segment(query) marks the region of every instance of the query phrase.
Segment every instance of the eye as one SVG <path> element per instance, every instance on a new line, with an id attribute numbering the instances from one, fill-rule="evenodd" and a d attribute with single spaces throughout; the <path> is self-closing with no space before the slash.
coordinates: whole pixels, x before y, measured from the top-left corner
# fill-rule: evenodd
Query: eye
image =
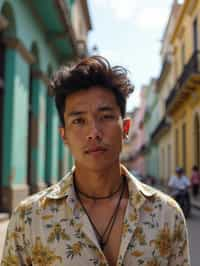
<path id="1" fill-rule="evenodd" d="M 104 116 L 103 114 L 103 119 L 107 120 L 111 120 L 115 118 L 115 116 L 110 114 L 105 114 Z"/>
<path id="2" fill-rule="evenodd" d="M 79 125 L 83 125 L 85 121 L 84 120 L 83 118 L 77 118 L 73 120 L 72 123 L 72 124 Z"/>

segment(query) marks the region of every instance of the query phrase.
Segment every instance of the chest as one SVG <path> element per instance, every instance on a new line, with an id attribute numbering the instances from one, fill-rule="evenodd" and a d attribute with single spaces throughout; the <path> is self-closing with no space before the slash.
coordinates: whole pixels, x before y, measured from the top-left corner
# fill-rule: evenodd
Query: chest
<path id="1" fill-rule="evenodd" d="M 112 221 L 113 210 L 101 210 L 98 212 L 94 212 L 92 216 L 91 216 L 96 228 L 100 234 L 102 237 L 103 235 L 103 240 L 105 243 L 103 250 L 102 250 L 110 266 L 112 266 L 116 265 L 119 252 L 120 248 L 122 232 L 124 218 L 126 207 L 126 203 L 124 200 L 121 205 L 116 215 Z M 105 233 L 105 231 L 107 227 L 107 231 Z M 93 227 L 94 231 L 96 230 Z M 110 221 L 110 225 L 109 227 L 109 223 Z"/>
<path id="2" fill-rule="evenodd" d="M 126 207 L 127 202 L 123 200 L 123 203 L 120 207 L 117 218 L 114 224 L 108 241 L 103 251 L 103 252 L 98 248 L 95 233 L 86 215 L 80 216 L 75 216 L 72 220 L 66 217 L 66 207 L 61 208 L 53 215 L 47 211 L 45 211 L 45 215 L 42 215 L 42 220 L 32 224 L 32 232 L 34 236 L 32 239 L 34 254 L 34 260 L 33 265 L 37 265 L 41 259 L 45 263 L 42 265 L 72 265 L 76 266 L 81 265 L 96 266 L 94 265 L 116 266 L 119 254 L 120 246 L 124 246 L 125 242 L 128 243 L 122 257 L 124 265 L 137 265 L 141 259 L 145 262 L 151 261 L 155 248 L 158 253 L 160 247 L 168 245 L 168 241 L 163 243 L 161 239 L 167 240 L 167 237 L 160 237 L 158 228 L 159 228 L 165 231 L 166 229 L 161 227 L 156 228 L 162 219 L 161 212 L 153 218 L 147 214 L 150 210 L 146 207 L 146 211 L 140 214 L 140 220 L 136 228 L 136 226 L 132 220 L 134 215 L 129 210 L 129 206 Z M 101 234 L 104 230 L 112 213 L 112 209 L 92 209 L 90 215 Z M 124 218 L 130 217 L 126 228 L 123 227 L 124 219 Z M 127 229 L 129 237 L 122 237 L 122 232 Z M 163 256 L 161 265 L 167 265 L 167 260 Z M 34 217 L 35 222 L 38 217 Z M 127 211 L 125 216 L 126 209 Z"/>

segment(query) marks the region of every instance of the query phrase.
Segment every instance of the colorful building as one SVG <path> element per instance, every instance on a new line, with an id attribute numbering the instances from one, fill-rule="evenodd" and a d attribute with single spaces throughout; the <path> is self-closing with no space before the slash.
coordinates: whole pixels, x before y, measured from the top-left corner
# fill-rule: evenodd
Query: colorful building
<path id="1" fill-rule="evenodd" d="M 149 84 L 145 86 L 145 90 L 146 108 L 144 119 L 145 143 L 145 160 L 146 174 L 152 176 L 157 179 L 158 179 L 159 175 L 159 151 L 157 143 L 154 142 L 152 138 L 153 134 L 154 131 L 158 124 L 159 119 L 158 100 L 158 96 L 156 91 L 157 81 L 155 78 L 152 78 Z"/>
<path id="2" fill-rule="evenodd" d="M 160 52 L 162 64 L 161 70 L 157 82 L 156 87 L 156 91 L 158 98 L 157 106 L 159 114 L 157 127 L 154 130 L 152 134 L 152 141 L 158 146 L 159 152 L 159 178 L 162 183 L 166 184 L 171 174 L 173 173 L 174 167 L 173 160 L 174 162 L 173 143 L 172 128 L 171 126 L 172 122 L 170 117 L 166 113 L 166 100 L 169 95 L 170 88 L 172 87 L 173 81 L 173 70 L 172 66 L 173 58 L 172 54 L 173 52 L 173 48 L 170 42 L 171 34 L 175 26 L 175 23 L 179 14 L 181 5 L 174 1 L 168 21 L 163 35 L 162 42 L 161 52 Z"/>
<path id="3" fill-rule="evenodd" d="M 145 168 L 144 152 L 145 144 L 144 124 L 145 104 L 145 87 L 142 87 L 140 93 L 140 108 L 136 108 L 132 114 L 132 121 L 131 128 L 129 136 L 130 140 L 129 145 L 129 168 L 133 170 L 134 170 L 134 172 L 141 176 L 145 176 L 146 173 Z"/>
<path id="4" fill-rule="evenodd" d="M 173 49 L 172 57 L 173 57 L 172 67 L 173 71 L 173 82 L 168 96 L 166 100 L 166 113 L 170 118 L 172 122 L 172 151 L 174 155 L 173 168 L 176 166 L 181 166 L 184 168 L 187 175 L 191 175 L 191 169 L 194 164 L 200 166 L 200 59 L 199 55 L 200 43 L 200 1 L 186 0 L 180 8 L 180 11 L 176 20 L 175 26 L 171 34 L 170 43 Z"/>
<path id="5" fill-rule="evenodd" d="M 145 130 L 147 141 L 146 164 L 146 168 L 150 175 L 157 172 L 160 180 L 167 184 L 169 177 L 174 173 L 176 166 L 184 167 L 186 175 L 191 176 L 191 167 L 195 164 L 200 167 L 200 55 L 200 1 L 185 0 L 183 4 L 179 4 L 176 0 L 173 3 L 170 15 L 163 36 L 161 51 L 161 55 L 162 65 L 160 74 L 157 79 L 154 89 L 154 96 L 151 95 L 153 91 L 148 89 L 146 96 L 147 106 L 145 118 Z"/>
<path id="6" fill-rule="evenodd" d="M 57 181 L 72 164 L 72 158 L 68 150 L 64 148 L 58 133 L 59 122 L 53 99 L 47 86 L 49 78 L 54 70 L 56 70 L 60 65 L 77 60 L 80 56 L 84 56 L 87 52 L 87 33 L 91 28 L 91 24 L 86 1 L 66 0 L 45 1 L 33 0 L 26 1 L 4 0 L 0 0 L 0 117 L 0 196 L 0 211 L 5 210 L 10 211 L 15 207 L 18 202 L 29 194 L 37 191 Z"/>

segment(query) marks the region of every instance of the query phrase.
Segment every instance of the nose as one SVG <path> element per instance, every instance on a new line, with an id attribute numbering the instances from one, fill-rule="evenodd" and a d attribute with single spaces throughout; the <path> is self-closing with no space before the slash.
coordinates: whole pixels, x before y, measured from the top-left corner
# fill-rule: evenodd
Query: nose
<path id="1" fill-rule="evenodd" d="M 101 140 L 102 138 L 102 133 L 100 127 L 96 124 L 98 123 L 93 122 L 89 129 L 89 131 L 87 137 L 88 140 Z"/>

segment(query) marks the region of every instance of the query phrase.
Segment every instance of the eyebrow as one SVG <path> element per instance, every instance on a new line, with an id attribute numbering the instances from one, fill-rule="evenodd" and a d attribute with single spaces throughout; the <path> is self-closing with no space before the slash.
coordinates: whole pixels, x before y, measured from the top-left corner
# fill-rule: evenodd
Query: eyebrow
<path id="1" fill-rule="evenodd" d="M 88 112 L 85 111 L 74 111 L 70 112 L 67 116 L 69 117 L 73 117 L 85 114 Z M 113 107 L 109 106 L 101 106 L 103 107 L 99 107 L 97 110 L 99 113 L 99 111 L 102 112 L 109 111 L 113 111 L 114 109 Z"/>

